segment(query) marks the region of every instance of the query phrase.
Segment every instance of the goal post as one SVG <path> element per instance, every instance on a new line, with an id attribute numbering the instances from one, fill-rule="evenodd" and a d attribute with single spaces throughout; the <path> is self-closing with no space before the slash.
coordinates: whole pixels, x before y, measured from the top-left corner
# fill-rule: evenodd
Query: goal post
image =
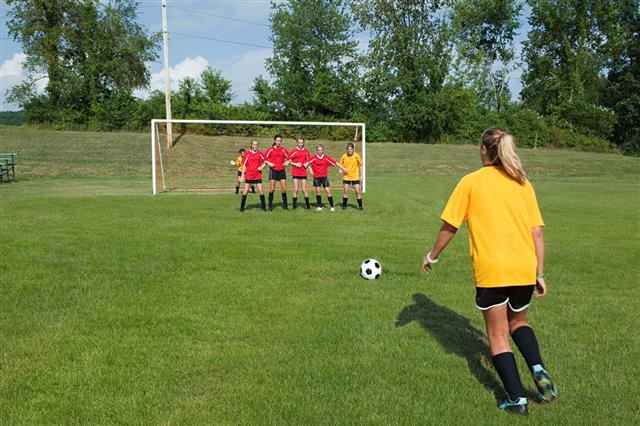
<path id="1" fill-rule="evenodd" d="M 150 136 L 151 140 L 152 186 L 152 194 L 157 195 L 158 193 L 170 190 L 167 180 L 165 170 L 165 165 L 163 161 L 162 146 L 160 139 L 161 133 L 160 125 L 177 124 L 223 125 L 264 126 L 317 126 L 340 127 L 348 127 L 355 128 L 355 134 L 354 141 L 357 142 L 358 136 L 358 131 L 360 131 L 361 143 L 361 154 L 363 162 L 361 180 L 362 192 L 366 192 L 366 127 L 365 123 L 344 122 L 322 122 L 300 121 L 274 121 L 252 120 L 216 120 L 182 119 L 152 119 Z M 307 146 L 312 156 L 314 152 L 311 146 Z M 330 154 L 337 156 L 334 152 Z M 171 149 L 179 149 L 175 147 Z"/>

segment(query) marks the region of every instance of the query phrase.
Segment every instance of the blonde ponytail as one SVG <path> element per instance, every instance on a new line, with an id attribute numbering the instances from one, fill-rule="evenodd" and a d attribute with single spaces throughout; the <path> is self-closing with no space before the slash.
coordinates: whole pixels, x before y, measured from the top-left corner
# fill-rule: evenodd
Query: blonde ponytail
<path id="1" fill-rule="evenodd" d="M 522 184 L 526 182 L 528 178 L 517 153 L 512 135 L 504 130 L 496 128 L 492 128 L 484 131 L 481 140 L 487 151 L 489 164 L 499 166 L 501 166 L 510 177 Z"/>

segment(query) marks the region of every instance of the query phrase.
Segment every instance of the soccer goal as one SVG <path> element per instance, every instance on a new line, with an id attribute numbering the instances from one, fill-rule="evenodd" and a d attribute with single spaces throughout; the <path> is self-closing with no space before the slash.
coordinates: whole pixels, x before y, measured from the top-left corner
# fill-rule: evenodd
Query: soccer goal
<path id="1" fill-rule="evenodd" d="M 275 135 L 280 134 L 283 138 L 282 145 L 288 150 L 295 149 L 298 137 L 304 137 L 309 154 L 314 155 L 318 144 L 325 145 L 325 153 L 337 161 L 345 151 L 345 147 L 348 142 L 353 142 L 363 161 L 361 181 L 362 191 L 366 192 L 366 123 L 336 122 L 219 120 L 171 119 L 152 119 L 151 124 L 151 138 L 152 194 L 171 191 L 194 192 L 230 192 L 234 189 L 238 170 L 235 163 L 240 148 L 248 150 L 252 139 L 259 140 L 259 149 L 264 152 L 271 146 Z M 311 126 L 322 127 L 338 127 L 337 136 L 329 140 L 315 136 L 317 132 L 312 130 Z M 329 173 L 330 182 L 335 188 L 342 187 L 342 176 L 335 166 Z M 173 124 L 174 141 L 169 144 L 163 130 L 169 122 Z M 268 184 L 268 165 L 263 173 L 263 181 Z M 287 179 L 291 178 L 290 169 L 287 169 Z M 309 182 L 311 182 L 311 172 L 309 172 Z"/>

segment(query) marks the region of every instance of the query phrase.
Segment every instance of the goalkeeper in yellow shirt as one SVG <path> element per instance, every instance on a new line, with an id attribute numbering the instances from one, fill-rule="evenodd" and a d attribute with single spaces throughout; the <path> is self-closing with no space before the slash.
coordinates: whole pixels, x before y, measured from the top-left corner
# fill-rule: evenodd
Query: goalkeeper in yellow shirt
<path id="1" fill-rule="evenodd" d="M 339 163 L 346 171 L 343 177 L 343 195 L 342 208 L 343 210 L 347 208 L 348 196 L 350 187 L 353 187 L 355 192 L 359 210 L 363 210 L 362 203 L 362 196 L 360 182 L 362 174 L 362 169 L 363 161 L 359 154 L 354 152 L 354 143 L 348 143 L 346 147 L 346 153 L 340 158 Z"/>

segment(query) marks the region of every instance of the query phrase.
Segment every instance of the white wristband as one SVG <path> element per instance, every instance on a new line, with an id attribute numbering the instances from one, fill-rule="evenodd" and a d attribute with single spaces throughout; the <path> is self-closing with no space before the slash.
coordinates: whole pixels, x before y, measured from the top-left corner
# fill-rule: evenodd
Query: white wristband
<path id="1" fill-rule="evenodd" d="M 434 260 L 430 258 L 431 252 L 428 252 L 426 256 L 428 262 L 432 264 L 435 263 L 437 263 L 439 259 Z"/>

